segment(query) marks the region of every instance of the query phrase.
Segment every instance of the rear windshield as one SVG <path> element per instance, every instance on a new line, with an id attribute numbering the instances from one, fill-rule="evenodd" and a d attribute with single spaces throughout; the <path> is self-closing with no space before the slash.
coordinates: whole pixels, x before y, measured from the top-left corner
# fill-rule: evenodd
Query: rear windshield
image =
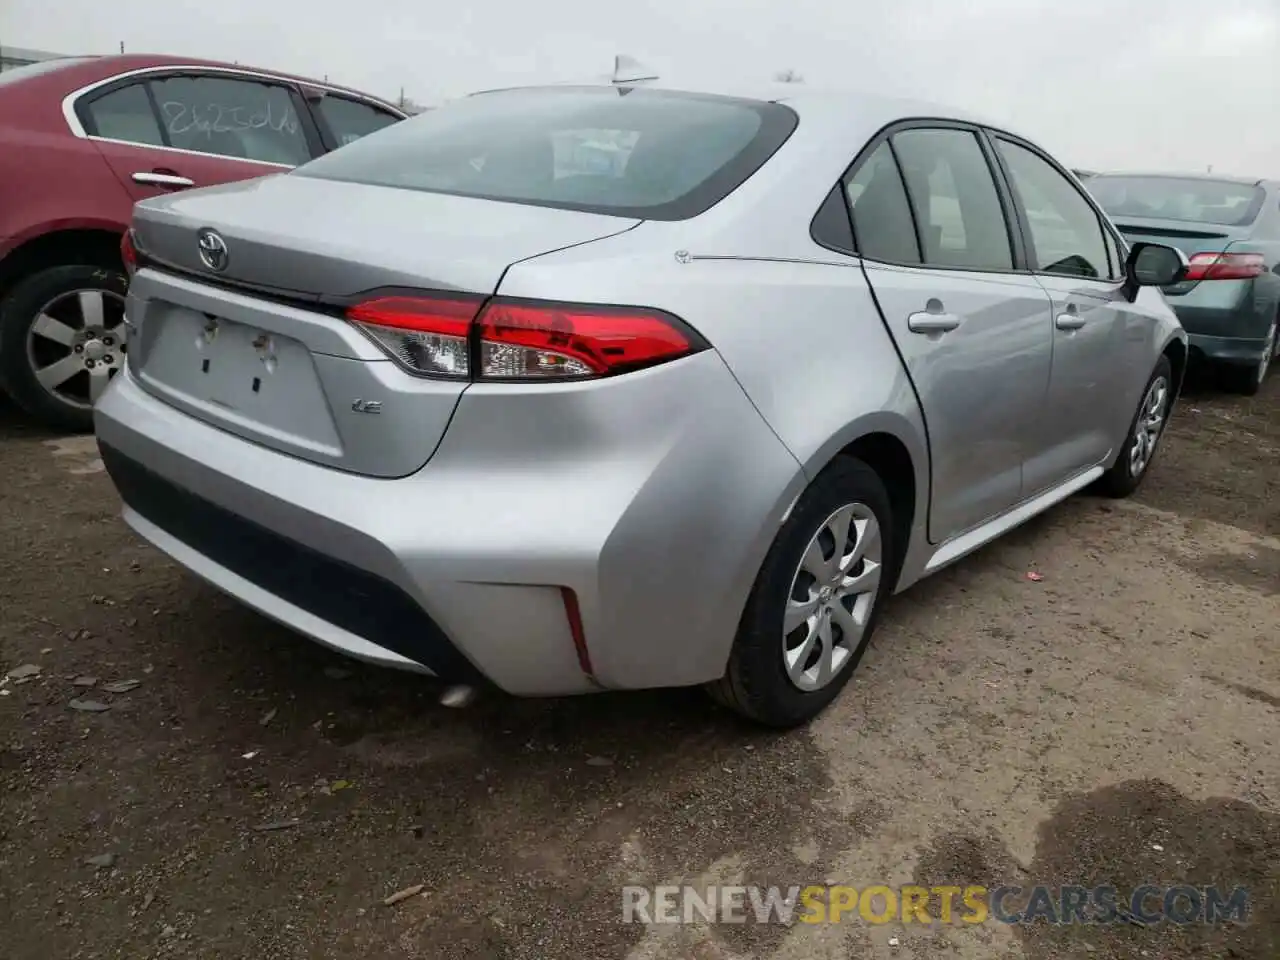
<path id="1" fill-rule="evenodd" d="M 0 86 L 7 85 L 76 65 L 88 62 L 92 58 L 86 57 L 64 57 L 30 63 L 0 71 Z"/>
<path id="2" fill-rule="evenodd" d="M 1087 188 L 1110 216 L 1160 219 L 1231 226 L 1247 225 L 1257 217 L 1265 198 L 1265 192 L 1259 187 L 1244 183 L 1197 178 L 1096 176 L 1087 180 Z"/>
<path id="3" fill-rule="evenodd" d="M 676 220 L 698 215 L 733 191 L 778 149 L 796 126 L 797 117 L 789 108 L 773 103 L 632 88 L 569 87 L 500 91 L 468 97 L 383 129 L 296 169 L 294 175 L 532 204 L 647 219 Z"/>

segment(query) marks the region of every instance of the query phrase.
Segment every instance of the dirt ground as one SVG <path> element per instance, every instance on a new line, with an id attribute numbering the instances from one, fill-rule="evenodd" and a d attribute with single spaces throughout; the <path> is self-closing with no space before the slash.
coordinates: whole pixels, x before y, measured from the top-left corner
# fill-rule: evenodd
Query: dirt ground
<path id="1" fill-rule="evenodd" d="M 801 960 L 953 957 L 1037 960 L 1280 956 L 1280 376 L 1252 401 L 1200 390 L 1185 397 L 1146 485 L 1132 503 L 1078 497 L 894 601 L 862 669 L 839 702 L 810 729 L 781 736 L 749 730 L 690 691 L 541 702 L 482 701 L 461 712 L 436 706 L 436 690 L 421 679 L 350 663 L 264 621 L 186 575 L 128 533 L 90 441 L 50 439 L 5 407 L 0 426 L 0 673 L 35 664 L 39 674 L 0 687 L 0 892 L 0 956 L 14 960 L 65 958 L 664 958 Z M 1249 886 L 1253 898 L 1248 926 L 875 926 L 859 920 L 833 925 L 648 926 L 620 923 L 623 883 L 853 884 L 1174 884 Z M 424 892 L 385 907 L 388 894 L 421 884 Z"/>

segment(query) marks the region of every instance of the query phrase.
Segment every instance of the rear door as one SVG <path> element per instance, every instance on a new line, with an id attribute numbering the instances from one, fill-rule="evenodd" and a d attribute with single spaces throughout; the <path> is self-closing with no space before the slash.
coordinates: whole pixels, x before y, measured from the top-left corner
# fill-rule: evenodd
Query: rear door
<path id="1" fill-rule="evenodd" d="M 1040 417 L 1044 429 L 1036 433 L 1026 465 L 1027 492 L 1032 495 L 1105 460 L 1116 440 L 1116 423 L 1137 399 L 1129 396 L 1143 385 L 1150 372 L 1149 333 L 1153 320 L 1137 311 L 1122 293 L 1123 272 L 1114 238 L 1109 241 L 1102 217 L 1073 181 L 1056 164 L 1032 146 L 1002 134 L 993 134 L 993 141 L 1024 228 L 1028 261 L 1053 302 L 1053 359 L 1050 386 Z"/>
<path id="2" fill-rule="evenodd" d="M 186 188 L 209 186 L 283 172 L 321 152 L 318 134 L 296 88 L 286 83 L 231 71 L 185 72 L 133 76 L 88 92 L 76 103 L 76 112 L 89 135 L 135 201 Z"/>
<path id="3" fill-rule="evenodd" d="M 932 121 L 899 127 L 873 147 L 846 181 L 855 235 L 866 275 L 919 396 L 928 430 L 932 462 L 931 540 L 939 543 L 973 528 L 1014 506 L 1023 495 L 1022 467 L 1030 436 L 1035 432 L 1050 373 L 1051 329 L 1049 297 L 1032 276 L 1018 269 L 1021 258 L 1018 239 L 998 191 L 986 147 L 975 128 Z"/>

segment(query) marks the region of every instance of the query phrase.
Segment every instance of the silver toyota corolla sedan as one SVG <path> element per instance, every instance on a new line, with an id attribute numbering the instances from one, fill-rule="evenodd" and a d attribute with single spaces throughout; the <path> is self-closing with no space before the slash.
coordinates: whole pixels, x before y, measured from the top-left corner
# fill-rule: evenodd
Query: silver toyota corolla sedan
<path id="1" fill-rule="evenodd" d="M 797 725 L 816 715 L 850 679 L 887 598 L 1090 484 L 1126 496 L 1147 472 L 1182 379 L 1187 340 L 1159 290 L 1186 272 L 1186 257 L 1165 245 L 1126 245 L 1070 172 L 1033 143 L 1001 127 L 939 107 L 796 87 L 694 93 L 658 83 L 516 89 L 477 94 L 381 131 L 288 173 L 139 203 L 124 252 L 131 265 L 129 362 L 95 409 L 101 454 L 134 530 L 207 581 L 290 628 L 358 658 L 529 697 L 705 683 L 722 702 L 767 725 Z"/>

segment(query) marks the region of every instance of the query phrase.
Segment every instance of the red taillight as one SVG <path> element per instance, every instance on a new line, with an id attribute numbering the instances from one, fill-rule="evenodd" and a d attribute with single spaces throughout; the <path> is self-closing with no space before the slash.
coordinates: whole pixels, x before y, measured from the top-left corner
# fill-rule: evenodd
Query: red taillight
<path id="1" fill-rule="evenodd" d="M 427 298 L 419 297 L 391 296 L 366 301 L 348 309 L 346 315 L 368 333 L 385 350 L 414 372 L 453 379 L 470 379 L 470 335 L 473 321 L 483 302 L 482 298 L 440 296 Z"/>
<path id="2" fill-rule="evenodd" d="M 133 232 L 131 228 L 123 234 L 120 247 L 122 260 L 127 274 L 130 278 L 135 274 L 138 268 L 138 255 L 133 236 Z"/>
<path id="3" fill-rule="evenodd" d="M 478 321 L 481 350 L 481 377 L 488 379 L 553 379 L 603 376 L 653 365 L 688 354 L 695 348 L 692 336 L 673 318 L 649 310 L 605 307 L 548 305 L 532 302 L 496 300 L 485 308 Z"/>
<path id="4" fill-rule="evenodd" d="M 1266 262 L 1263 255 L 1255 253 L 1200 252 L 1193 255 L 1190 259 L 1190 266 L 1185 279 L 1198 281 L 1236 279 L 1245 279 L 1258 276 L 1266 271 Z"/>
<path id="5" fill-rule="evenodd" d="M 347 317 L 362 327 L 387 351 L 416 373 L 462 379 L 501 380 L 564 380 L 596 378 L 647 367 L 690 354 L 705 346 L 678 318 L 659 311 L 642 308 L 560 304 L 537 301 L 469 298 L 443 294 L 434 296 L 388 297 L 367 301 L 347 310 Z"/>

